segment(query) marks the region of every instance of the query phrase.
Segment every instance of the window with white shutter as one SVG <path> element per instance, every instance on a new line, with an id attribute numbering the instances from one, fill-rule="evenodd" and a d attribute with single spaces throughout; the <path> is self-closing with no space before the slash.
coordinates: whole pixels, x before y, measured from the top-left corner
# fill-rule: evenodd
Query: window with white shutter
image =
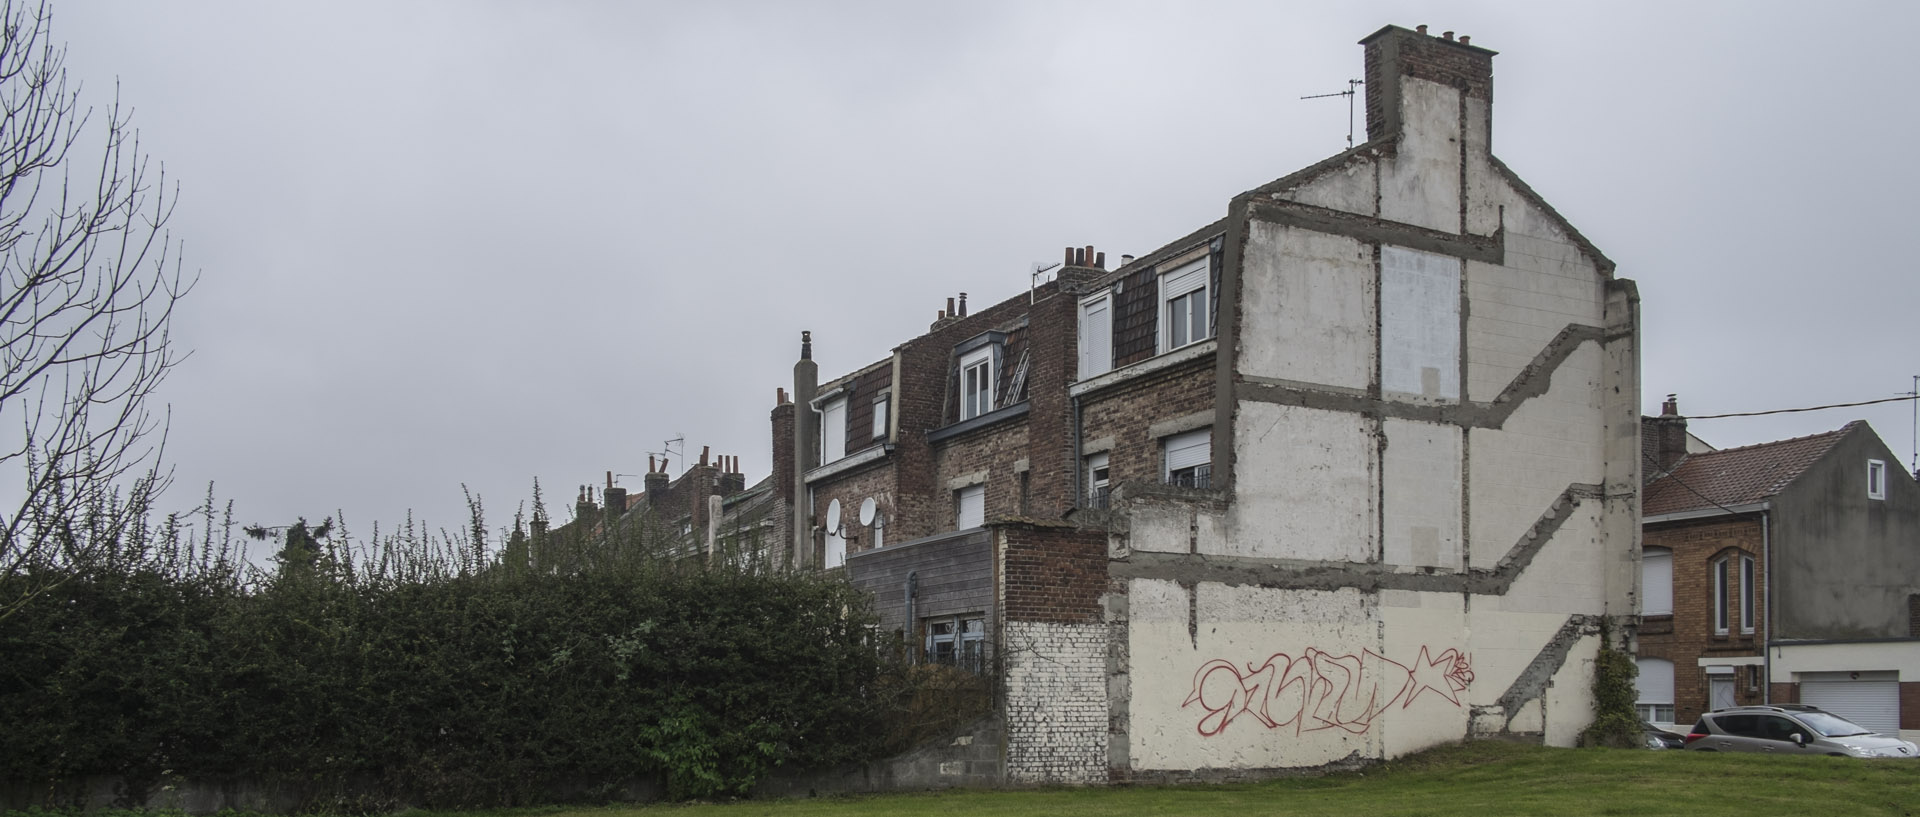
<path id="1" fill-rule="evenodd" d="M 1642 558 L 1642 615 L 1672 615 L 1672 553 L 1668 548 L 1649 547 L 1644 550 Z"/>
<path id="2" fill-rule="evenodd" d="M 1210 337 L 1211 303 L 1208 293 L 1209 275 L 1209 261 L 1205 257 L 1160 276 L 1159 293 L 1162 306 L 1159 325 L 1159 351 L 1163 353 L 1203 340 Z"/>
<path id="3" fill-rule="evenodd" d="M 1185 487 L 1209 488 L 1211 451 L 1210 429 L 1200 429 L 1166 437 L 1163 445 L 1165 462 L 1164 475 L 1166 483 Z"/>
<path id="4" fill-rule="evenodd" d="M 984 485 L 972 485 L 956 492 L 956 530 L 964 530 L 982 526 L 984 522 Z"/>
<path id="5" fill-rule="evenodd" d="M 1105 293 L 1081 302 L 1079 324 L 1079 348 L 1078 377 L 1083 380 L 1108 372 L 1112 367 L 1112 345 L 1111 296 Z"/>

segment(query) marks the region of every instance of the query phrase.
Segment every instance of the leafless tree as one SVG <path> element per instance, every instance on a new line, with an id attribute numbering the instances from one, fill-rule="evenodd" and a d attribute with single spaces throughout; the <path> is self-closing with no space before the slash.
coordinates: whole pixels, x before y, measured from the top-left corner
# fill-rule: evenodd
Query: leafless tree
<path id="1" fill-rule="evenodd" d="M 165 437 L 164 411 L 151 404 L 156 390 L 179 359 L 170 342 L 168 326 L 175 306 L 195 281 L 182 277 L 177 246 L 167 230 L 178 188 L 169 189 L 163 166 L 148 159 L 117 95 L 103 116 L 81 102 L 80 83 L 68 84 L 64 45 L 53 40 L 49 5 L 5 0 L 0 7 L 0 194 L 0 515 L 0 577 L 12 591 L 0 597 L 0 619 L 46 587 L 30 579 L 45 567 L 125 554 L 142 546 L 145 512 L 167 478 L 160 464 Z"/>

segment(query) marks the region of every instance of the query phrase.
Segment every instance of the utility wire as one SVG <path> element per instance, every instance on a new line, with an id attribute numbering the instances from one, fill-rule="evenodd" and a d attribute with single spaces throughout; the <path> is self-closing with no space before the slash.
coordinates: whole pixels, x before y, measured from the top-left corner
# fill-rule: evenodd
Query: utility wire
<path id="1" fill-rule="evenodd" d="M 1758 416 L 1860 406 L 1899 401 L 1912 401 L 1920 398 L 1912 394 L 1898 396 L 1866 401 L 1825 405 L 1820 406 L 1710 415 L 1686 415 L 1688 421 L 1697 420 Z"/>

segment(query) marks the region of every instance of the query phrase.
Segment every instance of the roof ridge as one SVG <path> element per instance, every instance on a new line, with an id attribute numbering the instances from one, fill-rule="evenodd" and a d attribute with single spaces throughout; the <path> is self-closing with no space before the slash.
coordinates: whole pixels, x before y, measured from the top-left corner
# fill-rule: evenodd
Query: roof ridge
<path id="1" fill-rule="evenodd" d="M 1707 457 L 1722 454 L 1746 452 L 1767 447 L 1783 445 L 1811 440 L 1823 437 L 1835 437 L 1842 436 L 1862 421 L 1854 420 L 1837 429 L 1791 438 L 1749 444 L 1735 447 L 1721 448 L 1689 455 L 1689 457 Z"/>

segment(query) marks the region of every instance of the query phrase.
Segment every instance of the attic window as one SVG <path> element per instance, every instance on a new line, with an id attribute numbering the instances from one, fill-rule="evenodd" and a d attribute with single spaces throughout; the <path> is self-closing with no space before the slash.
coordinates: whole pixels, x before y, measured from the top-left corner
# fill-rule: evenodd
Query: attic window
<path id="1" fill-rule="evenodd" d="M 1868 460 L 1867 494 L 1869 499 L 1878 500 L 1884 500 L 1886 496 L 1886 463 L 1881 460 Z"/>
<path id="2" fill-rule="evenodd" d="M 960 359 L 961 400 L 960 409 L 960 419 L 965 420 L 985 414 L 992 410 L 994 385 L 994 348 L 990 344 L 967 354 Z"/>
<path id="3" fill-rule="evenodd" d="M 1203 340 L 1210 336 L 1209 260 L 1205 257 L 1162 275 L 1159 284 L 1162 307 L 1160 324 L 1161 352 L 1167 352 Z"/>

